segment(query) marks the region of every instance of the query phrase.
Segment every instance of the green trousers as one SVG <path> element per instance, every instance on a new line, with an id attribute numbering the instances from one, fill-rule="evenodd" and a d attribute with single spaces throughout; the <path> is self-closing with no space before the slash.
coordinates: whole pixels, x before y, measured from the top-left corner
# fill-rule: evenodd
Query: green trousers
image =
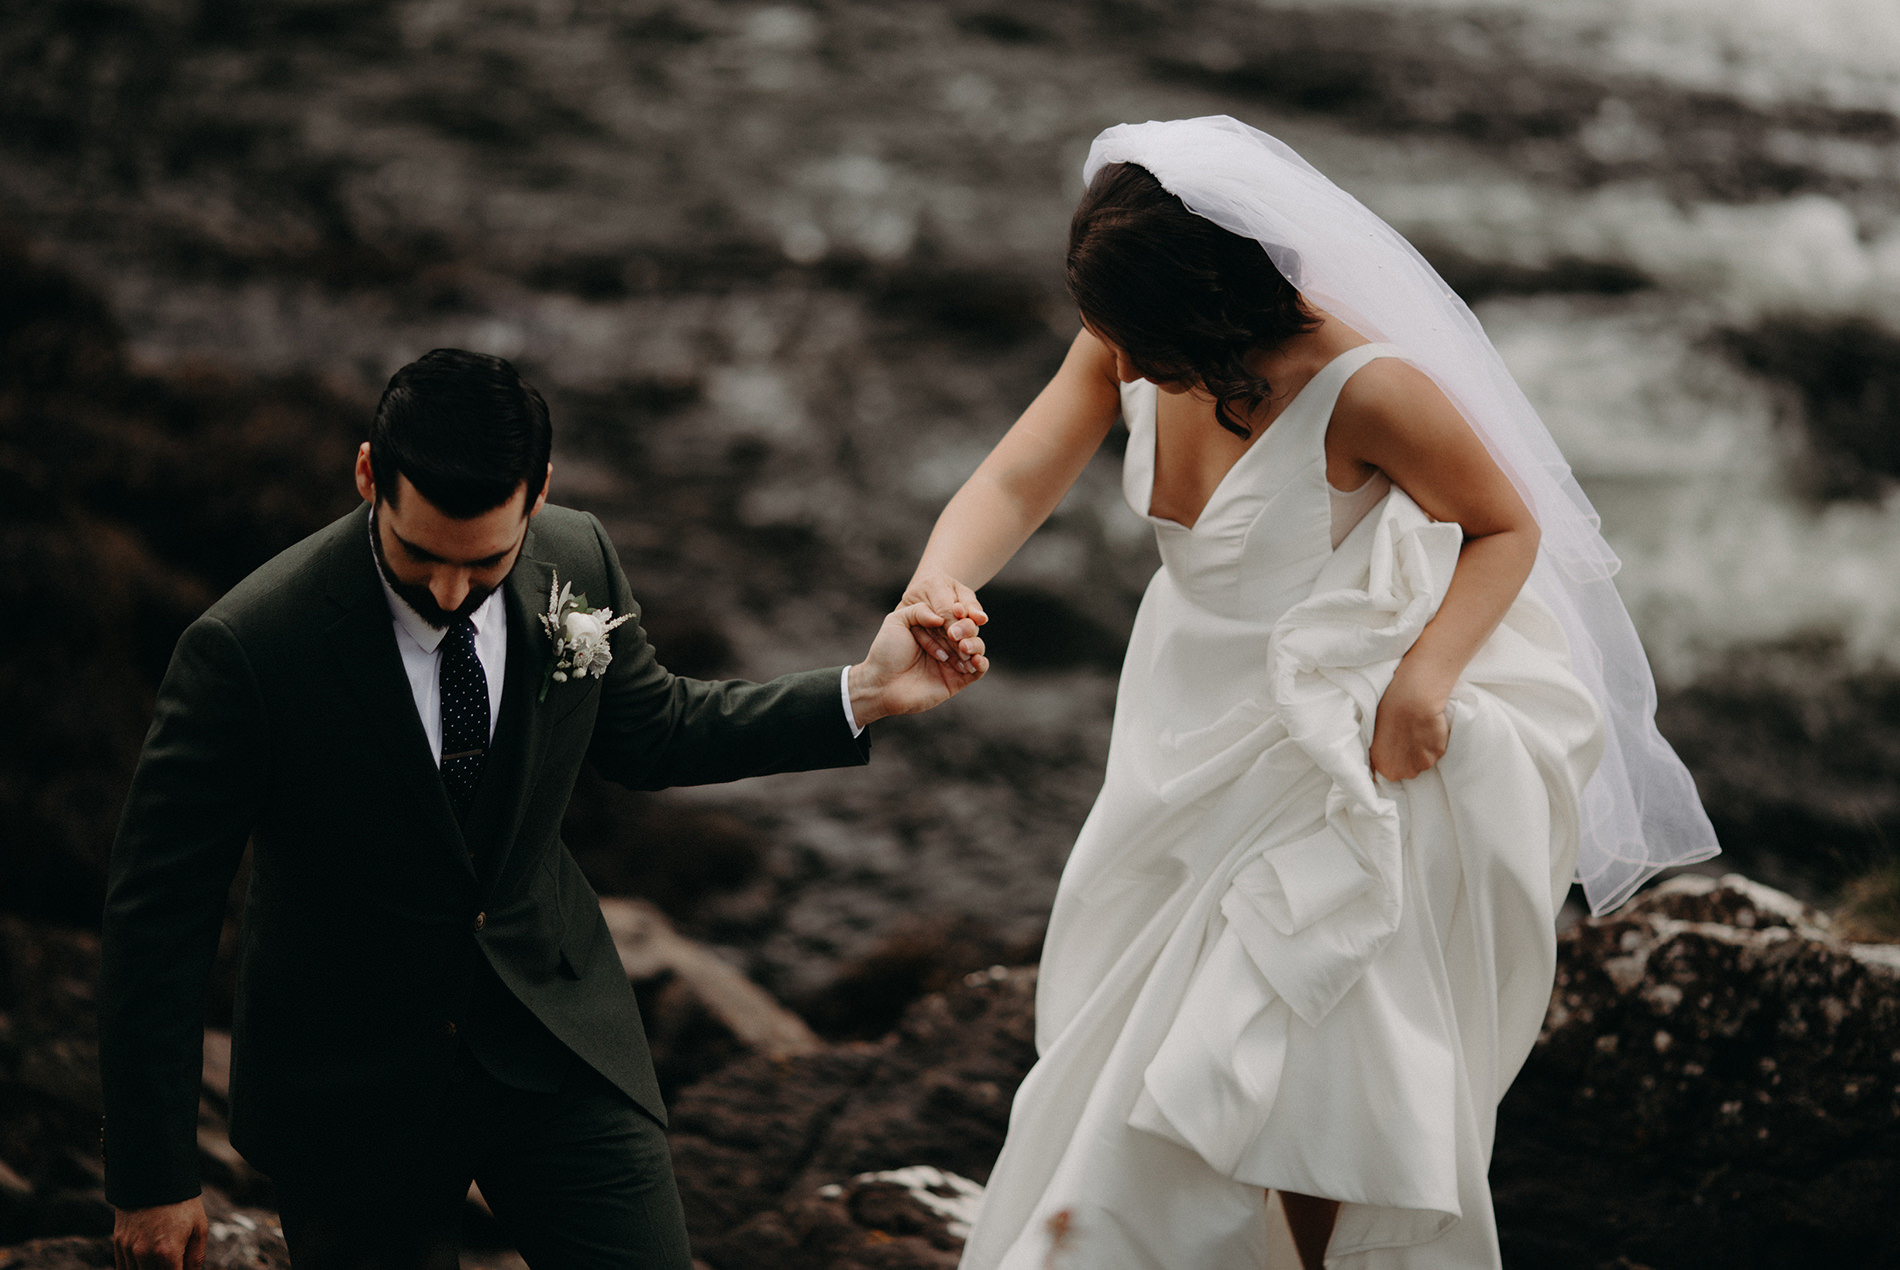
<path id="1" fill-rule="evenodd" d="M 554 1092 L 527 1091 L 501 1083 L 465 1054 L 459 1058 L 422 1140 L 396 1146 L 401 1164 L 392 1170 L 388 1155 L 326 1176 L 274 1178 L 284 1231 L 295 1270 L 456 1270 L 464 1199 L 471 1179 L 477 1182 L 501 1227 L 533 1270 L 692 1270 L 687 1239 L 667 1143 L 661 1126 L 585 1063 L 574 1060 Z"/>

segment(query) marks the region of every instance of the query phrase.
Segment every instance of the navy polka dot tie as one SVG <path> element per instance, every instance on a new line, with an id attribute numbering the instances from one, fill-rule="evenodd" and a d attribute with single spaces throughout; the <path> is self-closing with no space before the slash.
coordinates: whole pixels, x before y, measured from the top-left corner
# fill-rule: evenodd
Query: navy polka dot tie
<path id="1" fill-rule="evenodd" d="M 443 640 L 439 674 L 442 733 L 442 777 L 458 815 L 466 812 L 479 782 L 489 740 L 489 698 L 484 670 L 475 652 L 474 627 L 469 617 L 460 617 L 450 624 Z"/>

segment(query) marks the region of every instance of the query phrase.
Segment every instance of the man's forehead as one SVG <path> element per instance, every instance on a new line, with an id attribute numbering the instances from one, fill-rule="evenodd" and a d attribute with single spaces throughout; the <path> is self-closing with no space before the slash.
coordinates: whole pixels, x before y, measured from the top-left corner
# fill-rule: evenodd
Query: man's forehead
<path id="1" fill-rule="evenodd" d="M 511 499 L 500 506 L 468 518 L 451 517 L 432 504 L 403 477 L 399 476 L 397 499 L 384 500 L 384 524 L 403 545 L 453 563 L 477 563 L 510 552 L 524 539 L 526 531 L 525 487 L 519 488 Z"/>
<path id="2" fill-rule="evenodd" d="M 422 513 L 446 520 L 458 520 L 438 507 L 417 489 L 406 473 L 397 470 L 394 489 L 382 491 L 381 501 L 404 510 L 418 503 Z M 527 509 L 527 488 L 525 480 L 518 483 L 506 501 L 467 520 L 477 520 L 512 508 L 524 514 Z"/>

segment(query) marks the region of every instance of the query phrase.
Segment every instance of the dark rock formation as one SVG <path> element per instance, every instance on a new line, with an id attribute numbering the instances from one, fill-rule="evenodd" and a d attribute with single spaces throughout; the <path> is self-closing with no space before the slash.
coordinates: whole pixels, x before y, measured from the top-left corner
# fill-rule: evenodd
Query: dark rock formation
<path id="1" fill-rule="evenodd" d="M 1799 396 L 1807 462 L 1806 481 L 1818 497 L 1879 500 L 1900 477 L 1900 436 L 1891 424 L 1900 402 L 1900 338 L 1862 317 L 1831 322 L 1785 318 L 1768 320 L 1751 329 L 1726 332 L 1722 339 L 1728 350 L 1748 369 L 1786 385 Z"/>
<path id="2" fill-rule="evenodd" d="M 745 1052 L 785 1059 L 815 1052 L 822 1044 L 806 1023 L 707 947 L 680 935 L 655 905 L 642 901 L 605 896 L 600 902 L 624 969 L 636 992 L 661 1088 L 669 1097 L 682 1083 L 702 1078 Z"/>
<path id="3" fill-rule="evenodd" d="M 1811 895 L 1831 895 L 1850 880 L 1891 865 L 1900 835 L 1900 677 L 1893 668 L 1859 666 L 1838 641 L 1817 639 L 1735 650 L 1698 683 L 1661 693 L 1657 723 L 1692 770 L 1731 867 L 1777 886 Z"/>
<path id="4" fill-rule="evenodd" d="M 1691 875 L 1662 884 L 1610 917 L 1581 923 L 1563 938 L 1557 985 L 1545 1033 L 1502 1106 L 1492 1173 L 1507 1262 L 1553 1268 L 1596 1267 L 1612 1252 L 1653 1267 L 1887 1266 L 1900 1263 L 1900 1230 L 1891 1202 L 1900 1191 L 1900 1007 L 1893 946 L 1853 946 L 1832 939 L 1819 916 L 1784 895 L 1731 876 L 1720 883 Z"/>
<path id="5" fill-rule="evenodd" d="M 0 1245 L 42 1240 L 30 1260 L 11 1262 L 0 1252 L 0 1265 L 53 1265 L 100 1254 L 92 1243 L 110 1234 L 113 1217 L 103 1193 L 104 1171 L 99 1151 L 100 1095 L 94 1004 L 99 938 L 91 932 L 34 923 L 12 916 L 0 916 Z M 208 1214 L 229 1230 L 213 1225 L 214 1265 L 282 1264 L 247 1261 L 259 1240 L 269 1243 L 269 1185 L 230 1146 L 225 1123 L 229 1036 L 216 1030 L 207 1033 L 205 1079 L 198 1135 Z M 230 1245 L 230 1260 L 217 1261 L 219 1241 Z"/>
<path id="6" fill-rule="evenodd" d="M 726 1241 L 736 1249 L 731 1264 L 783 1267 L 787 1270 L 954 1270 L 983 1189 L 967 1179 L 926 1166 L 867 1173 L 793 1194 L 780 1208 L 752 1220 Z"/>
<path id="7" fill-rule="evenodd" d="M 717 1270 L 817 1265 L 815 1258 L 852 1243 L 846 1225 L 903 1233 L 876 1224 L 881 1202 L 862 1190 L 827 1195 L 822 1188 L 846 1183 L 857 1175 L 919 1164 L 982 1181 L 1001 1145 L 1015 1088 L 1033 1060 L 1033 971 L 999 969 L 974 974 L 957 987 L 919 1002 L 890 1036 L 878 1044 L 849 1043 L 797 1059 L 749 1058 L 686 1090 L 673 1109 L 673 1150 L 689 1221 L 699 1253 Z M 955 1264 L 950 1261 L 862 1262 L 865 1266 Z M 917 1239 L 937 1250 L 921 1226 L 904 1237 Z"/>
<path id="8" fill-rule="evenodd" d="M 92 997 L 98 962 L 98 939 L 92 933 L 43 927 L 12 917 L 0 917 L 0 1166 L 0 1244 L 63 1235 L 98 1236 L 110 1232 L 111 1212 L 104 1200 L 98 1136 L 101 1108 Z"/>
<path id="9" fill-rule="evenodd" d="M 258 564 L 346 509 L 354 499 L 343 477 L 345 462 L 365 429 L 366 410 L 307 377 L 261 380 L 186 367 L 158 376 L 131 365 L 119 330 L 95 295 L 0 235 L 0 553 L 8 562 L 0 586 L 0 715 L 14 722 L 0 738 L 0 891 L 7 908 L 73 922 L 94 922 L 103 890 L 105 855 L 149 716 L 151 698 L 179 631 L 209 603 Z"/>

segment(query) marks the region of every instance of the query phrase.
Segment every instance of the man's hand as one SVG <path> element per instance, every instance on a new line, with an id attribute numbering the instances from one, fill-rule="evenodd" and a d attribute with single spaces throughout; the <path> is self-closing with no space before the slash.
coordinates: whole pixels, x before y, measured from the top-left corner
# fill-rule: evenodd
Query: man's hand
<path id="1" fill-rule="evenodd" d="M 201 1198 L 196 1197 L 182 1202 L 148 1208 L 115 1210 L 113 1245 L 116 1270 L 201 1270 L 205 1260 L 208 1235 L 208 1220 Z"/>
<path id="2" fill-rule="evenodd" d="M 966 673 L 971 672 L 970 654 L 981 651 L 981 640 L 975 640 L 974 647 L 966 649 L 962 646 L 975 637 L 977 628 L 987 623 L 988 618 L 973 590 L 950 576 L 939 571 L 915 575 L 900 602 L 900 608 L 919 603 L 945 620 L 934 625 L 920 623 L 911 626 L 912 635 L 926 653 L 939 661 L 953 661 Z"/>
<path id="3" fill-rule="evenodd" d="M 864 661 L 850 668 L 849 685 L 852 714 L 861 726 L 888 715 L 916 713 L 934 707 L 983 676 L 989 667 L 982 639 L 976 635 L 977 622 L 968 616 L 945 617 L 926 603 L 918 602 L 903 604 L 885 618 Z M 953 659 L 933 637 L 941 633 L 958 653 Z"/>

